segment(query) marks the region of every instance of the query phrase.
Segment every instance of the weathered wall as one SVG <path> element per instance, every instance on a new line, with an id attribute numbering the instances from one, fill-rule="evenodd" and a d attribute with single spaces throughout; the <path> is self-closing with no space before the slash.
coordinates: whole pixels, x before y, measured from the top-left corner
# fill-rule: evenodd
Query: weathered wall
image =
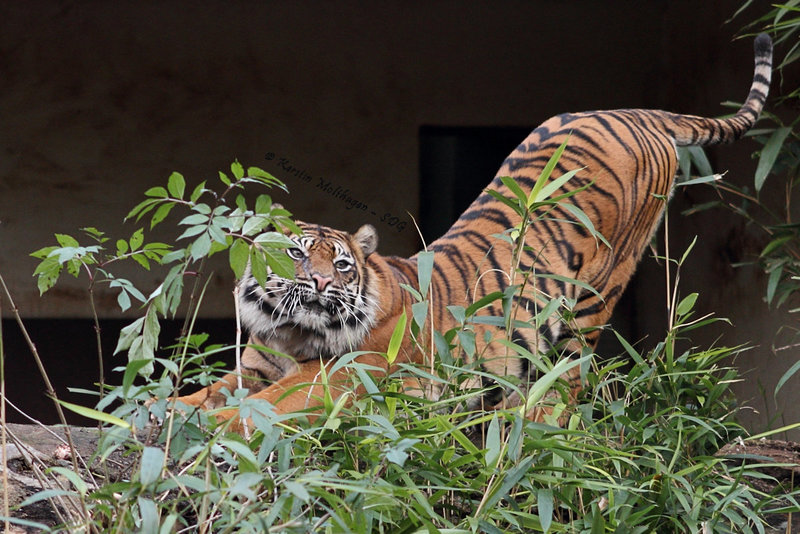
<path id="1" fill-rule="evenodd" d="M 9 284 L 25 317 L 87 317 L 83 280 L 67 283 L 40 300 L 31 276 L 35 263 L 27 254 L 52 242 L 53 232 L 77 233 L 77 227 L 96 226 L 115 236 L 131 234 L 137 227 L 121 220 L 147 187 L 162 184 L 173 169 L 183 172 L 192 183 L 212 178 L 234 159 L 263 167 L 286 181 L 292 194 L 275 196 L 299 217 L 352 230 L 367 221 L 380 230 L 382 252 L 406 254 L 417 248 L 416 233 L 408 226 L 400 233 L 379 220 L 385 214 L 416 214 L 418 203 L 418 126 L 425 124 L 457 126 L 536 124 L 556 112 L 619 107 L 656 107 L 708 115 L 722 114 L 721 101 L 744 99 L 752 70 L 751 42 L 730 42 L 736 26 L 723 24 L 740 3 L 735 1 L 675 2 L 597 2 L 587 0 L 564 3 L 543 1 L 376 3 L 344 2 L 80 2 L 34 1 L 0 6 L 0 107 L 3 111 L 0 126 L 0 269 Z M 721 330 L 726 345 L 751 341 L 762 346 L 737 362 L 767 386 L 794 360 L 790 354 L 776 360 L 767 350 L 776 320 L 761 302 L 763 283 L 756 270 L 730 270 L 730 257 L 743 254 L 741 221 L 720 220 L 721 213 L 685 218 L 677 211 L 699 192 L 678 192 L 670 223 L 675 249 L 696 234 L 702 236 L 684 279 L 686 291 L 699 290 L 703 307 L 732 317 L 735 327 Z M 653 261 L 645 262 L 630 307 L 639 330 L 658 334 L 664 330 L 662 276 Z M 715 163 L 745 181 L 752 175 L 751 143 L 712 152 Z M 206 317 L 231 317 L 230 290 L 233 281 L 222 266 L 210 287 Z M 317 186 L 329 182 L 347 189 L 367 210 L 350 209 Z M 100 299 L 100 315 L 118 317 L 113 293 Z M 149 289 L 156 281 L 136 275 L 136 282 Z M 743 388 L 746 398 L 757 394 Z"/>

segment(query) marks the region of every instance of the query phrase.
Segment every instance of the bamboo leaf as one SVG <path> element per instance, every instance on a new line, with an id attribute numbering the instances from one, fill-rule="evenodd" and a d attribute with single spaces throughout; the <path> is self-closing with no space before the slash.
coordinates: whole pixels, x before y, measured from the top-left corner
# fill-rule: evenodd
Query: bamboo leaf
<path id="1" fill-rule="evenodd" d="M 581 168 L 572 170 L 565 173 L 557 178 L 554 179 L 549 182 L 542 188 L 537 196 L 529 206 L 537 202 L 541 202 L 546 200 L 554 193 L 575 176 L 575 175 L 586 167 Z"/>
<path id="2" fill-rule="evenodd" d="M 499 424 L 496 412 L 492 418 L 488 427 L 486 435 L 486 453 L 484 457 L 484 463 L 488 468 L 493 469 L 496 467 L 501 455 L 501 449 L 502 445 L 501 441 Z"/>
<path id="3" fill-rule="evenodd" d="M 57 400 L 58 403 L 69 410 L 77 414 L 87 418 L 121 427 L 121 428 L 130 429 L 131 425 L 127 422 L 117 417 L 107 413 L 61 400 Z"/>
<path id="4" fill-rule="evenodd" d="M 48 472 L 54 472 L 66 478 L 75 488 L 81 495 L 86 495 L 88 492 L 88 486 L 85 481 L 81 479 L 79 474 L 65 467 L 56 466 L 48 469 Z M 62 402 L 61 404 L 66 404 Z"/>
<path id="5" fill-rule="evenodd" d="M 390 366 L 394 363 L 399 352 L 405 332 L 407 320 L 406 313 L 404 309 L 396 324 L 391 337 L 387 351 L 387 360 Z"/>
<path id="6" fill-rule="evenodd" d="M 424 251 L 417 254 L 418 277 L 420 292 L 424 298 L 427 294 L 433 269 L 434 261 L 434 251 Z"/>
<path id="7" fill-rule="evenodd" d="M 140 472 L 140 483 L 145 486 L 149 486 L 159 480 L 162 470 L 164 462 L 164 451 L 159 447 L 144 447 L 141 457 Z"/>
<path id="8" fill-rule="evenodd" d="M 546 534 L 549 530 L 553 519 L 554 503 L 552 490 L 544 488 L 538 489 L 537 498 L 537 506 L 539 518 L 543 531 Z"/>
<path id="9" fill-rule="evenodd" d="M 524 203 L 526 200 L 526 196 L 523 190 L 516 181 L 515 179 L 509 176 L 500 177 L 501 182 L 519 199 L 519 201 Z"/>
<path id="10" fill-rule="evenodd" d="M 687 296 L 683 298 L 676 308 L 676 314 L 680 316 L 686 315 L 688 313 L 692 310 L 698 297 L 698 293 L 692 293 Z"/>
<path id="11" fill-rule="evenodd" d="M 533 199 L 540 198 L 540 192 L 545 185 L 565 149 L 569 140 L 569 135 L 560 146 L 556 149 L 543 169 L 528 197 L 528 208 L 536 201 Z"/>
<path id="12" fill-rule="evenodd" d="M 785 140 L 791 131 L 791 127 L 782 127 L 775 130 L 765 144 L 760 156 L 755 175 L 755 187 L 756 191 L 760 191 L 767 177 L 772 170 Z"/>
<path id="13" fill-rule="evenodd" d="M 781 275 L 783 274 L 783 265 L 778 265 L 772 269 L 769 275 L 767 287 L 767 292 L 766 297 L 768 306 L 769 304 L 770 306 L 775 295 L 776 290 L 781 279 Z"/>

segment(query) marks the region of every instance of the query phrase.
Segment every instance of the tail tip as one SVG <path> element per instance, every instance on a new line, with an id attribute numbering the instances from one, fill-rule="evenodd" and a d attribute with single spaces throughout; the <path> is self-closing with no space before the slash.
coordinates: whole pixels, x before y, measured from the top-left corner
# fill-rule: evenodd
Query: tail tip
<path id="1" fill-rule="evenodd" d="M 754 48 L 757 55 L 762 56 L 767 55 L 771 55 L 772 51 L 772 41 L 770 37 L 767 33 L 760 33 L 756 38 L 754 42 Z"/>

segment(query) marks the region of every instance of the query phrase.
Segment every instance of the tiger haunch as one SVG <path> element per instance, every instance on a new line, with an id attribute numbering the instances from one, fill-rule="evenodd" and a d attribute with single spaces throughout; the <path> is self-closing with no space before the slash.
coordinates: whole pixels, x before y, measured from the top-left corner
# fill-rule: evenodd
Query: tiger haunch
<path id="1" fill-rule="evenodd" d="M 507 196 L 514 196 L 499 178 L 510 175 L 527 195 L 556 148 L 569 139 L 551 179 L 573 169 L 582 169 L 554 195 L 580 190 L 568 200 L 583 211 L 611 246 L 599 245 L 593 235 L 581 226 L 563 222 L 575 220 L 569 210 L 557 206 L 546 219 L 535 220 L 525 235 L 526 246 L 516 268 L 532 275 L 524 292 L 516 297 L 516 321 L 529 323 L 544 300 L 559 299 L 570 306 L 570 324 L 554 319 L 539 328 L 519 328 L 510 333 L 475 323 L 476 340 L 492 339 L 478 348 L 480 369 L 494 375 L 514 375 L 525 385 L 535 374 L 528 359 L 509 355 L 504 336 L 532 354 L 542 354 L 564 341 L 568 352 L 586 343 L 592 348 L 634 271 L 662 217 L 678 166 L 676 146 L 714 144 L 735 141 L 751 128 L 762 111 L 770 83 L 772 43 L 764 33 L 755 39 L 755 70 L 748 98 L 736 114 L 726 119 L 711 119 L 662 111 L 629 109 L 557 115 L 541 124 L 506 159 L 489 187 Z M 354 235 L 321 226 L 301 224 L 304 233 L 288 253 L 294 260 L 297 277 L 291 289 L 272 275 L 264 288 L 247 275 L 240 283 L 241 316 L 253 343 L 292 355 L 290 360 L 250 347 L 243 356 L 243 370 L 251 394 L 275 404 L 279 411 L 287 412 L 320 405 L 322 393 L 318 378 L 321 364 L 352 350 L 385 352 L 396 322 L 405 309 L 409 314 L 412 298 L 400 285 L 417 286 L 417 262 L 415 258 L 384 257 L 374 252 L 378 240 L 373 227 L 363 227 Z M 484 191 L 443 236 L 428 246 L 436 258 L 428 296 L 434 304 L 432 322 L 440 332 L 458 326 L 446 306 L 452 304 L 465 306 L 493 292 L 505 290 L 514 276 L 512 244 L 493 237 L 520 223 L 512 209 Z M 231 374 L 216 384 L 182 400 L 207 407 L 218 406 L 221 388 L 232 388 Z M 408 338 L 401 347 L 399 362 L 423 363 L 426 358 Z M 496 389 L 475 402 L 498 406 L 523 402 L 518 395 L 503 399 Z M 347 370 L 329 378 L 334 397 L 347 383 Z M 356 360 L 386 369 L 384 358 L 367 353 Z M 565 377 L 573 386 L 572 397 L 580 385 L 577 370 Z M 496 316 L 504 315 L 500 303 L 491 305 L 484 313 Z M 542 407 L 527 407 L 527 416 L 539 419 Z M 594 292 L 564 281 L 570 279 L 592 287 Z M 235 409 L 220 413 L 221 419 L 237 416 Z"/>

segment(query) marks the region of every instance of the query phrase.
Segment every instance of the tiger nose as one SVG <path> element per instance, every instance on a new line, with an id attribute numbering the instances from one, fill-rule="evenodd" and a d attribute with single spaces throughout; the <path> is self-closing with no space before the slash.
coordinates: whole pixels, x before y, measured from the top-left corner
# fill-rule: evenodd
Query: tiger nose
<path id="1" fill-rule="evenodd" d="M 333 283 L 333 278 L 314 273 L 311 278 L 316 282 L 316 285 L 318 292 L 322 292 L 332 281 Z"/>

